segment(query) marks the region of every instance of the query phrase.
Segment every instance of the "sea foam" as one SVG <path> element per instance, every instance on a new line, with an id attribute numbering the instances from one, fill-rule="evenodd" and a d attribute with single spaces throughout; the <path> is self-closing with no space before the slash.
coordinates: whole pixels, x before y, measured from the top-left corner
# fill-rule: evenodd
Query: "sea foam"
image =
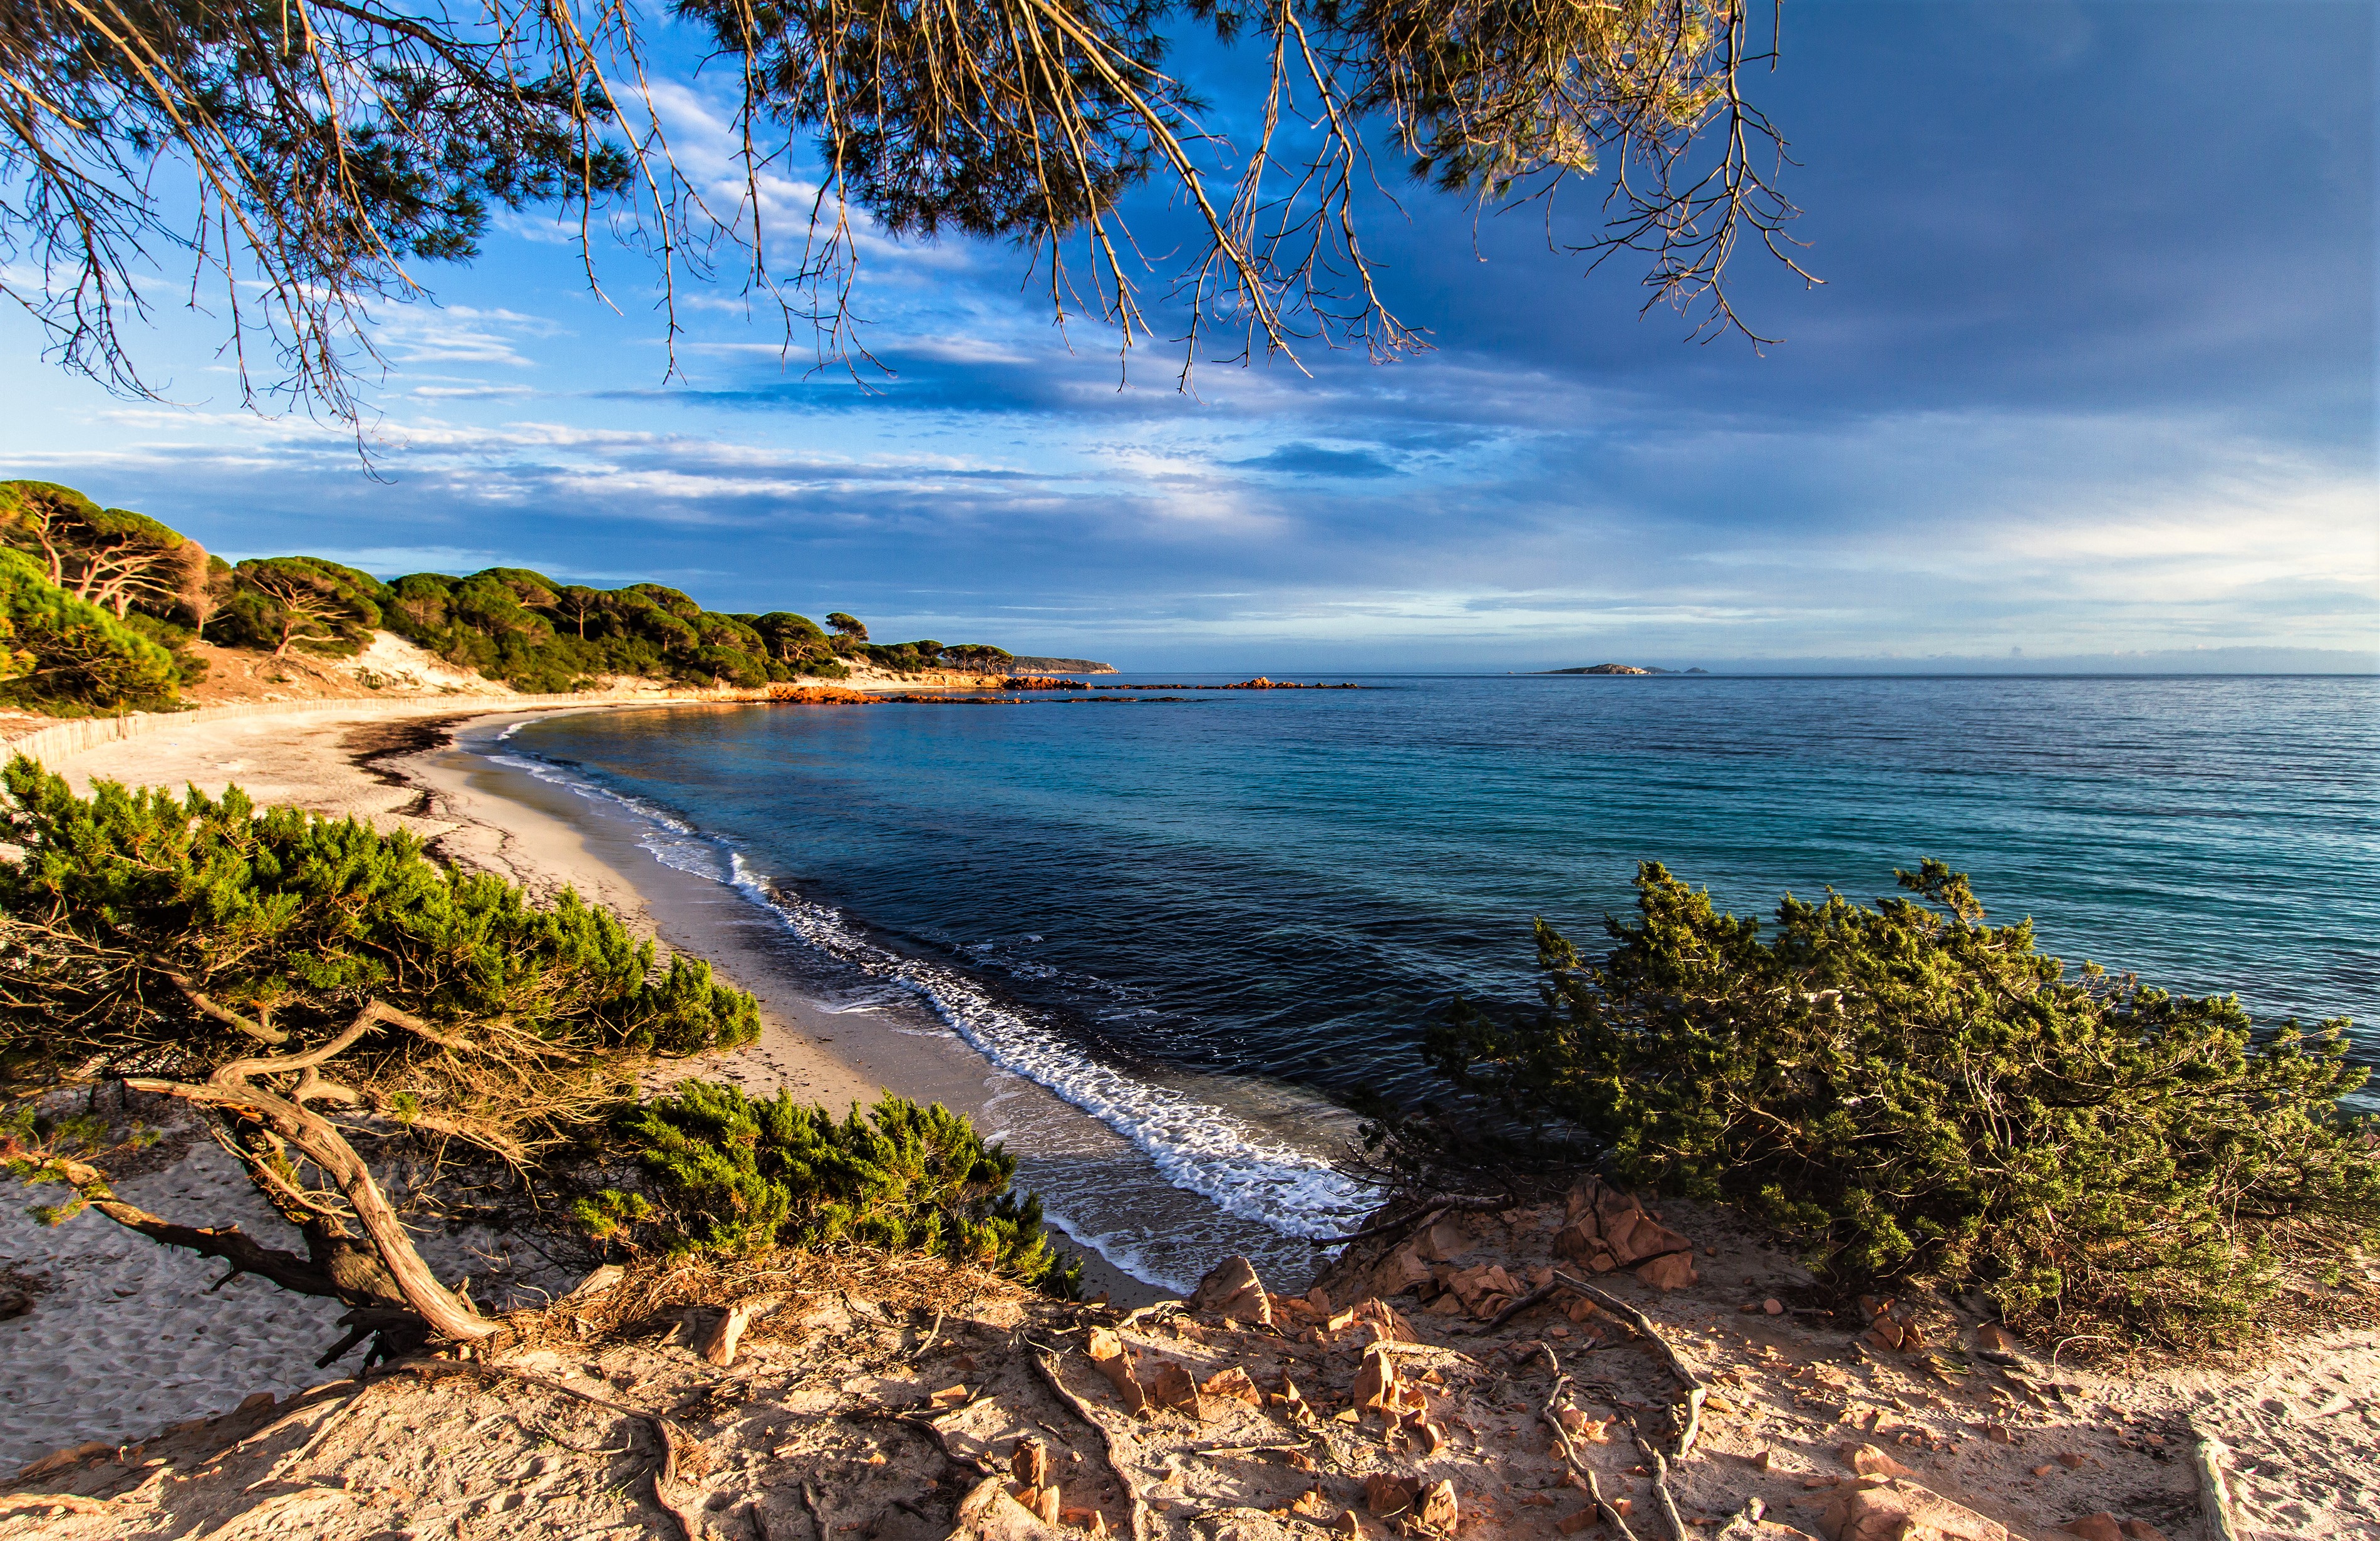
<path id="1" fill-rule="evenodd" d="M 1378 1190 L 1338 1170 L 1323 1155 L 1281 1142 L 1233 1112 L 1176 1087 L 1156 1085 L 1099 1060 L 1044 1016 L 1001 998 L 983 982 L 939 962 L 901 954 L 872 940 L 844 911 L 788 891 L 755 870 L 741 850 L 646 799 L 601 786 L 541 759 L 515 753 L 492 753 L 490 761 L 617 808 L 642 825 L 636 843 L 665 866 L 733 888 L 774 916 L 801 942 L 864 977 L 915 999 L 991 1064 L 1032 1081 L 1103 1122 L 1145 1155 L 1167 1183 L 1285 1237 L 1317 1238 L 1340 1233 L 1380 1201 Z M 1067 1229 L 1079 1239 L 1134 1272 L 1124 1238 Z M 1339 1110 L 1318 1101 L 1315 1112 L 1335 1120 Z"/>

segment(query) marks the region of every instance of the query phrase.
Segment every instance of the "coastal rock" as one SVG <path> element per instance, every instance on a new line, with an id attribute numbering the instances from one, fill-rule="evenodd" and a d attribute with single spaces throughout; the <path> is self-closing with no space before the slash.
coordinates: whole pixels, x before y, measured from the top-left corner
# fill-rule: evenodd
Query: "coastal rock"
<path id="1" fill-rule="evenodd" d="M 1433 1280 L 1433 1270 L 1415 1246 L 1408 1245 L 1397 1249 L 1374 1268 L 1368 1281 L 1373 1293 L 1383 1298 L 1417 1292 Z"/>
<path id="2" fill-rule="evenodd" d="M 1058 1534 L 1012 1496 L 1007 1481 L 998 1474 L 985 1476 L 959 1503 L 952 1535 L 968 1541 L 1034 1541 Z"/>
<path id="3" fill-rule="evenodd" d="M 1859 1474 L 1864 1476 L 1911 1477 L 1914 1474 L 1876 1445 L 1866 1443 L 1847 1443 L 1839 1448 L 1839 1458 Z"/>
<path id="4" fill-rule="evenodd" d="M 1148 1401 L 1155 1406 L 1184 1412 L 1196 1416 L 1202 1413 L 1197 1385 L 1188 1370 L 1179 1363 L 1165 1360 L 1147 1383 Z"/>
<path id="5" fill-rule="evenodd" d="M 1830 1541 L 2010 1541 L 2006 1527 L 1915 1483 L 1893 1478 L 1861 1478 L 1838 1490 L 1820 1520 L 1820 1531 Z"/>
<path id="6" fill-rule="evenodd" d="M 2111 1513 L 2102 1511 L 2081 1517 L 2066 1523 L 2062 1528 L 2066 1533 L 2082 1537 L 2084 1541 L 2129 1541 L 2125 1532 Z"/>
<path id="7" fill-rule="evenodd" d="M 1192 1310 L 1266 1326 L 1272 1326 L 1275 1320 L 1269 1297 L 1252 1264 L 1244 1256 L 1234 1255 L 1215 1267 L 1202 1280 L 1188 1303 Z"/>
<path id="8" fill-rule="evenodd" d="M 1415 1239 L 1411 1248 L 1420 1259 L 1431 1263 L 1451 1262 L 1472 1247 L 1472 1240 L 1460 1224 L 1451 1217 L 1441 1216 Z"/>
<path id="9" fill-rule="evenodd" d="M 1669 1253 L 1639 1266 L 1633 1272 L 1639 1280 L 1664 1292 L 1685 1288 L 1698 1281 L 1699 1276 L 1689 1255 L 1682 1253 Z"/>
<path id="10" fill-rule="evenodd" d="M 1404 1512 L 1413 1508 L 1418 1486 L 1412 1479 L 1383 1473 L 1375 1473 L 1366 1478 L 1366 1506 L 1374 1515 L 1385 1518 Z"/>
<path id="11" fill-rule="evenodd" d="M 1127 1412 L 1139 1413 L 1148 1406 L 1149 1399 L 1147 1390 L 1138 1380 L 1128 1354 L 1119 1336 L 1111 1329 L 1093 1328 L 1086 1350 L 1092 1361 L 1111 1381 Z"/>
<path id="12" fill-rule="evenodd" d="M 1238 1400 L 1259 1409 L 1263 1404 L 1262 1395 L 1245 1368 L 1233 1365 L 1215 1374 L 1200 1384 L 1200 1392 L 1207 1397 Z"/>
<path id="13" fill-rule="evenodd" d="M 1351 1389 L 1354 1403 L 1358 1408 L 1378 1408 L 1393 1412 L 1398 1405 L 1401 1389 L 1396 1367 L 1388 1353 L 1376 1345 L 1366 1352 Z"/>

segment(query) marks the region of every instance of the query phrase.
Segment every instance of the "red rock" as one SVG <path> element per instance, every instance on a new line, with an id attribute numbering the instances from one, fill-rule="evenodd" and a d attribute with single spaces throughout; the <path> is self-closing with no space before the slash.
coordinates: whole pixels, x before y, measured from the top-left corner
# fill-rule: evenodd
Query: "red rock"
<path id="1" fill-rule="evenodd" d="M 1633 1272 L 1639 1280 L 1665 1292 L 1683 1288 L 1697 1282 L 1699 1278 L 1691 1256 L 1683 1253 L 1673 1253 L 1652 1260 L 1638 1267 Z"/>
<path id="2" fill-rule="evenodd" d="M 1418 1292 L 1433 1281 L 1433 1270 L 1415 1246 L 1409 1244 L 1396 1249 L 1375 1267 L 1367 1280 L 1370 1291 L 1375 1295 L 1388 1297 Z"/>
<path id="3" fill-rule="evenodd" d="M 1244 1367 L 1234 1365 L 1219 1372 L 1201 1383 L 1200 1389 L 1205 1396 L 1240 1401 L 1249 1405 L 1260 1408 L 1263 1404 L 1262 1395 Z"/>
<path id="4" fill-rule="evenodd" d="M 1786 1309 L 1780 1300 L 1771 1297 L 1762 1302 L 1760 1308 L 1765 1314 L 1771 1316 L 1781 1316 Z"/>
<path id="5" fill-rule="evenodd" d="M 1148 1401 L 1157 1406 L 1184 1411 L 1196 1415 L 1201 1411 L 1196 1383 L 1184 1366 L 1178 1363 L 1165 1360 L 1146 1385 Z"/>
<path id="6" fill-rule="evenodd" d="M 1377 1472 L 1366 1478 L 1366 1506 L 1374 1515 L 1385 1517 L 1402 1513 L 1413 1508 L 1417 1493 L 1417 1485 L 1411 1479 Z"/>
<path id="7" fill-rule="evenodd" d="M 1017 1442 L 1012 1454 L 1011 1472 L 1017 1482 L 1032 1488 L 1038 1488 L 1047 1483 L 1049 1464 L 1048 1448 L 1041 1440 L 1027 1438 Z"/>
<path id="8" fill-rule="evenodd" d="M 1820 1531 L 1832 1541 L 2010 1541 L 2007 1528 L 1912 1481 L 1866 1476 L 1840 1488 L 1820 1520 Z"/>
<path id="9" fill-rule="evenodd" d="M 2111 1513 L 2101 1511 L 2069 1522 L 2062 1527 L 2066 1533 L 2083 1537 L 2085 1541 L 2128 1541 L 2123 1529 Z"/>
<path id="10" fill-rule="evenodd" d="M 1973 1336 L 1976 1348 L 1989 1352 L 2015 1353 L 2022 1349 L 2022 1341 L 1998 1324 L 1985 1323 L 1975 1329 Z"/>
<path id="11" fill-rule="evenodd" d="M 1456 1492 L 1451 1480 L 1442 1480 L 1423 1490 L 1415 1505 L 1415 1518 L 1424 1526 L 1443 1534 L 1450 1534 L 1457 1528 L 1459 1509 Z"/>
<path id="12" fill-rule="evenodd" d="M 1599 1522 L 1599 1513 L 1593 1504 L 1589 1504 L 1558 1520 L 1557 1528 L 1562 1535 L 1575 1535 L 1591 1527 Z"/>
<path id="13" fill-rule="evenodd" d="M 1432 1262 L 1449 1262 L 1471 1248 L 1472 1242 L 1458 1221 L 1451 1217 L 1441 1216 L 1424 1231 L 1414 1244 L 1415 1250 L 1426 1259 Z"/>
<path id="14" fill-rule="evenodd" d="M 2124 1535 L 2133 1541 L 2168 1541 L 2163 1534 L 2151 1524 L 2137 1519 L 2129 1519 L 2122 1522 L 2119 1528 Z"/>
<path id="15" fill-rule="evenodd" d="M 1111 1382 L 1127 1412 L 1138 1414 L 1148 1405 L 1148 1395 L 1135 1375 L 1130 1357 L 1117 1334 L 1107 1328 L 1093 1328 L 1086 1349 L 1094 1363 Z"/>
<path id="16" fill-rule="evenodd" d="M 1356 1407 L 1394 1409 L 1398 1402 L 1400 1388 L 1396 1368 L 1390 1356 L 1376 1346 L 1365 1353 L 1351 1391 Z"/>
<path id="17" fill-rule="evenodd" d="M 2079 1469 L 2088 1463 L 2088 1458 L 2079 1453 L 2070 1451 L 2058 1453 L 2055 1457 L 2057 1463 L 2070 1470 Z"/>
<path id="18" fill-rule="evenodd" d="M 1591 1229 L 1573 1223 L 1563 1227 L 1556 1235 L 1551 1246 L 1556 1256 L 1584 1262 L 1592 1256 L 1599 1246 L 1598 1239 Z"/>
<path id="19" fill-rule="evenodd" d="M 1245 1256 L 1233 1256 L 1218 1265 L 1204 1277 L 1188 1303 L 1191 1310 L 1270 1326 L 1274 1320 L 1269 1297 L 1252 1264 Z"/>
<path id="20" fill-rule="evenodd" d="M 1864 1476 L 1909 1477 L 1914 1474 L 1878 1446 L 1865 1443 L 1847 1443 L 1839 1448 L 1839 1458 L 1859 1474 Z"/>

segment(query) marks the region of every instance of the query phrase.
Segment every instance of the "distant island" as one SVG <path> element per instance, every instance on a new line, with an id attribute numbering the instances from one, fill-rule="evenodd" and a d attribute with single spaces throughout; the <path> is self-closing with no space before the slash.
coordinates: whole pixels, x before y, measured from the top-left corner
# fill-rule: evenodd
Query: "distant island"
<path id="1" fill-rule="evenodd" d="M 1690 674 L 1704 674 L 1708 671 L 1696 667 L 1678 672 L 1656 667 L 1607 662 L 1601 664 L 1540 672 L 1547 674 L 1652 675 L 1680 673 Z"/>
<path id="2" fill-rule="evenodd" d="M 1117 673 L 1113 665 L 1086 660 L 1029 656 L 1013 656 L 1006 661 L 1005 672 L 1012 674 L 1098 674 Z"/>

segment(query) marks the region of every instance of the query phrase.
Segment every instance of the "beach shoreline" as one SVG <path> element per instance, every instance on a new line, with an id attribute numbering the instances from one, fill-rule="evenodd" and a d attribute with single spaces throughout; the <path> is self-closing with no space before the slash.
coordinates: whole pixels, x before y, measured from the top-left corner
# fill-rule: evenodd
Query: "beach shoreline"
<path id="1" fill-rule="evenodd" d="M 697 699 L 528 705 L 484 697 L 451 700 L 452 710 L 431 711 L 419 700 L 319 707 L 163 725 L 140 736 L 83 748 L 51 766 L 80 795 L 101 779 L 136 786 L 195 787 L 212 796 L 236 784 L 256 802 L 411 831 L 443 864 L 496 875 L 547 901 L 567 886 L 660 948 L 707 959 L 722 978 L 753 993 L 760 1005 L 761 1036 L 740 1050 L 655 1063 L 648 1086 L 656 1090 L 687 1078 L 731 1082 L 759 1097 L 783 1088 L 835 1112 L 870 1104 L 887 1092 L 965 1111 L 994 1138 L 1027 1102 L 1043 1116 L 1089 1120 L 1030 1082 L 992 1066 L 956 1036 L 873 1031 L 801 991 L 783 959 L 792 942 L 780 920 L 739 891 L 669 868 L 638 845 L 641 825 L 611 819 L 588 798 L 498 766 L 475 748 L 516 724 L 560 715 L 662 710 L 686 711 L 749 710 L 749 700 Z M 1051 1216 L 1054 1244 L 1084 1258 L 1086 1292 L 1135 1305 L 1172 1292 L 1126 1270 L 1067 1232 L 1062 1216 Z"/>

